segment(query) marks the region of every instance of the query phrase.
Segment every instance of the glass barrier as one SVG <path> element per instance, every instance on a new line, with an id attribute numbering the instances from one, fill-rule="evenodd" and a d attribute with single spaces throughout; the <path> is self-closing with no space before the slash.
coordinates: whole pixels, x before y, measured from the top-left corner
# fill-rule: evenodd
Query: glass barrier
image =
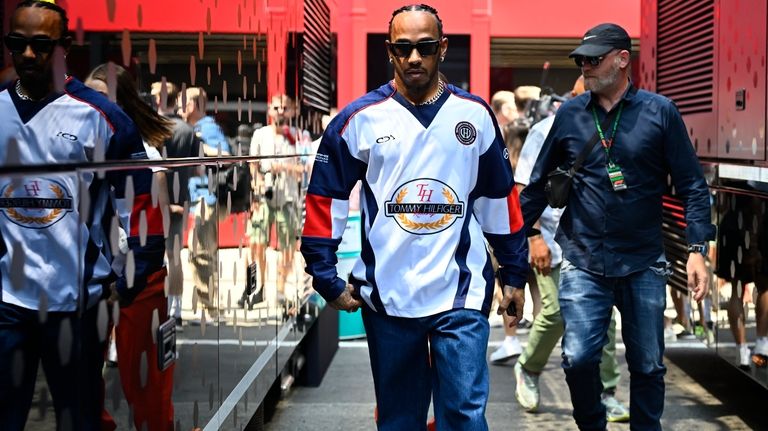
<path id="1" fill-rule="evenodd" d="M 35 128 L 4 115 L 0 123 L 0 255 L 5 283 L 0 285 L 4 308 L 10 294 L 36 330 L 48 330 L 39 341 L 55 349 L 42 352 L 13 345 L 0 353 L 0 369 L 10 369 L 14 386 L 34 394 L 26 425 L 32 429 L 52 429 L 58 418 L 64 429 L 81 429 L 79 420 L 88 408 L 104 407 L 101 429 L 240 429 L 260 415 L 255 413 L 266 396 L 290 388 L 303 363 L 313 363 L 299 348 L 325 306 L 313 291 L 298 249 L 313 140 L 322 133 L 320 118 L 333 104 L 330 12 L 325 1 L 229 2 L 169 2 L 51 0 L 65 9 L 73 42 L 71 47 L 57 46 L 45 60 L 53 71 L 53 88 L 76 93 L 76 101 L 98 107 L 102 128 L 95 132 L 71 119 L 67 109 L 38 122 L 49 124 L 56 136 L 40 143 L 40 161 L 25 150 L 34 137 L 22 134 Z M 157 149 L 153 162 L 134 160 L 136 149 L 117 158 L 108 152 L 106 130 L 124 134 L 127 122 L 114 105 L 79 86 L 81 82 L 113 102 L 135 123 L 147 150 Z M 80 376 L 78 394 L 104 394 L 101 398 L 54 413 L 53 402 L 66 398 L 68 379 L 55 379 L 51 391 L 45 374 Z M 0 89 L 17 81 L 15 55 L 4 49 L 0 58 Z M 2 35 L 15 32 L 15 2 L 0 7 Z M 87 373 L 95 373 L 93 388 L 80 385 Z M 19 396 L 18 412 L 28 411 L 27 396 Z M 28 93 L 15 87 L 19 100 L 30 101 Z M 135 169 L 153 167 L 153 174 L 135 174 Z M 51 13 L 37 7 L 24 13 Z M 113 274 L 125 274 L 126 281 L 116 280 Z M 0 319 L 14 313 L 0 309 Z M 6 133 L 9 124 L 22 131 Z M 308 12 L 313 25 L 303 26 Z M 72 163 L 67 165 L 39 165 L 35 163 Z"/>
<path id="2" fill-rule="evenodd" d="M 313 295 L 298 246 L 302 217 L 304 163 L 300 157 L 270 158 L 271 168 L 294 167 L 296 181 L 268 195 L 260 183 L 265 161 L 241 156 L 240 161 L 199 159 L 154 162 L 152 174 L 134 175 L 140 165 L 130 162 L 104 165 L 104 169 L 81 165 L 70 170 L 47 166 L 16 173 L 6 167 L 0 177 L 0 206 L 11 265 L 11 285 L 4 288 L 4 302 L 9 294 L 34 311 L 35 325 L 47 322 L 47 342 L 55 351 L 31 352 L 21 348 L 1 359 L 12 365 L 14 376 L 30 376 L 34 389 L 33 409 L 27 420 L 28 426 L 53 426 L 56 420 L 52 400 L 56 395 L 45 375 L 95 373 L 97 390 L 104 390 L 103 410 L 101 423 L 105 429 L 140 429 L 146 424 L 167 421 L 178 429 L 238 429 L 245 426 L 275 383 L 291 385 L 299 370 L 285 369 L 311 324 L 322 309 Z M 116 281 L 111 273 L 124 274 L 126 283 L 119 296 L 109 296 Z M 16 232 L 37 231 L 29 244 Z M 40 360 L 46 373 L 34 372 Z M 60 313 L 68 303 L 73 313 Z M 185 177 L 188 187 L 184 194 L 181 183 Z M 43 269 L 38 279 L 33 271 Z"/>
<path id="3" fill-rule="evenodd" d="M 764 385 L 768 385 L 766 362 L 768 355 L 768 221 L 766 213 L 767 196 L 762 182 L 720 180 L 725 187 L 718 189 L 716 194 L 718 237 L 711 253 L 714 263 L 714 312 L 717 324 L 717 351 L 724 358 L 750 375 Z"/>

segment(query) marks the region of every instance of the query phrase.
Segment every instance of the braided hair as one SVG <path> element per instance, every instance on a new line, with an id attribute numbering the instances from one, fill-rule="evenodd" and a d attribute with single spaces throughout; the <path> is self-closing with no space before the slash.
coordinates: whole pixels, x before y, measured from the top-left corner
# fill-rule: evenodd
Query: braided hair
<path id="1" fill-rule="evenodd" d="M 65 10 L 61 7 L 50 1 L 32 0 L 25 0 L 16 5 L 16 10 L 27 7 L 48 9 L 58 13 L 60 17 L 60 37 L 63 38 L 68 35 L 68 27 L 69 21 Z"/>
<path id="2" fill-rule="evenodd" d="M 438 34 L 438 38 L 443 38 L 443 28 L 442 21 L 439 16 L 437 10 L 431 6 L 424 4 L 411 4 L 399 8 L 393 12 L 391 18 L 389 22 L 389 33 L 391 36 L 392 30 L 392 22 L 396 16 L 403 12 L 417 11 L 421 11 L 426 12 L 432 14 L 435 18 L 437 22 Z"/>

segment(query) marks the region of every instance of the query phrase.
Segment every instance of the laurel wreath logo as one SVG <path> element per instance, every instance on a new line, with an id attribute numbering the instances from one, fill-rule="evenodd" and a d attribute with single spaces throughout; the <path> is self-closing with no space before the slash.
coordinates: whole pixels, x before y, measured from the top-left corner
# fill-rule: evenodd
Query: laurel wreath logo
<path id="1" fill-rule="evenodd" d="M 54 209 L 51 213 L 46 216 L 40 217 L 32 217 L 21 214 L 13 208 L 8 208 L 7 211 L 9 216 L 22 223 L 46 225 L 54 221 L 60 215 L 63 210 L 59 208 Z M 64 191 L 54 183 L 48 186 L 58 199 L 63 199 L 65 196 Z M 13 187 L 8 187 L 4 197 L 9 198 L 13 191 Z"/>
<path id="2" fill-rule="evenodd" d="M 406 228 L 415 230 L 418 229 L 425 229 L 432 230 L 439 229 L 450 223 L 452 219 L 452 214 L 444 214 L 439 220 L 433 222 L 421 223 L 411 221 L 403 214 L 398 214 L 397 217 L 400 223 Z M 455 200 L 449 189 L 444 187 L 442 193 L 446 199 L 447 203 L 451 204 L 455 203 Z M 401 204 L 408 192 L 408 188 L 404 188 L 396 197 L 396 203 Z"/>

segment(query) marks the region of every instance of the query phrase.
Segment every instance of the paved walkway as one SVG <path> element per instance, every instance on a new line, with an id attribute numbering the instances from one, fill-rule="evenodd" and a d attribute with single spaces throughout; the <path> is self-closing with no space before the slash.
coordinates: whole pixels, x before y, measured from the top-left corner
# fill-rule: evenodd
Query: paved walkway
<path id="1" fill-rule="evenodd" d="M 726 430 L 768 430 L 767 391 L 694 341 L 668 344 L 665 411 L 662 421 L 664 429 L 705 431 Z M 324 430 L 354 431 L 375 430 L 373 415 L 375 402 L 367 349 L 365 340 L 343 342 L 321 386 L 317 388 L 296 387 L 289 396 L 279 403 L 275 415 L 265 428 L 269 431 L 307 431 Z M 560 352 L 558 347 L 553 354 L 541 378 L 542 405 L 538 414 L 527 414 L 520 409 L 514 399 L 513 360 L 502 366 L 491 366 L 491 393 L 487 411 L 490 430 L 576 430 L 571 415 L 570 399 L 563 373 L 559 366 Z M 626 364 L 623 357 L 623 346 L 618 345 L 623 379 L 617 397 L 624 402 L 628 402 L 628 384 Z M 490 340 L 499 340 L 504 337 L 500 328 L 493 328 Z M 629 430 L 628 424 L 611 424 L 609 430 Z M 489 354 L 499 343 L 491 342 Z"/>

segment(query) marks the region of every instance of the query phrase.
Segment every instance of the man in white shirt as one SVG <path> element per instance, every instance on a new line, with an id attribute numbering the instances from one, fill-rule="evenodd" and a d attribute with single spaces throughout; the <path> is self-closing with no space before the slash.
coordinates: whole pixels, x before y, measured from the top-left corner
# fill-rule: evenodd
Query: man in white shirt
<path id="1" fill-rule="evenodd" d="M 280 158 L 264 158 L 251 165 L 252 187 L 255 192 L 254 206 L 248 231 L 253 259 L 258 263 L 259 283 L 257 289 L 261 289 L 266 281 L 266 249 L 270 243 L 272 227 L 274 226 L 277 237 L 275 242 L 281 254 L 281 258 L 278 265 L 277 282 L 278 293 L 283 295 L 285 282 L 293 265 L 293 258 L 296 251 L 297 233 L 299 224 L 300 181 L 304 172 L 304 165 L 298 157 L 289 157 L 301 154 L 297 149 L 298 145 L 309 137 L 289 124 L 295 115 L 296 107 L 291 97 L 282 94 L 272 97 L 268 106 L 269 124 L 254 131 L 249 150 L 251 156 L 288 156 Z"/>
<path id="2" fill-rule="evenodd" d="M 107 319 L 97 319 L 100 310 L 107 311 L 106 299 L 112 295 L 126 306 L 145 289 L 148 277 L 162 268 L 164 252 L 163 224 L 159 206 L 151 206 L 152 173 L 149 169 L 109 171 L 101 176 L 85 168 L 80 172 L 48 172 L 0 178 L 0 306 L 0 429 L 16 431 L 24 430 L 33 395 L 39 363 L 43 366 L 56 413 L 57 429 L 95 431 L 101 429 L 104 346 Z M 10 30 L 4 40 L 19 78 L 0 90 L 0 166 L 37 165 L 148 158 L 135 125 L 115 104 L 55 66 L 57 57 L 61 65 L 73 39 L 67 35 L 67 12 L 53 3 L 29 0 L 19 3 L 10 19 Z M 127 243 L 132 259 L 131 269 L 118 276 L 111 268 L 118 233 L 108 227 L 118 218 L 114 225 L 128 226 Z"/>
<path id="3" fill-rule="evenodd" d="M 487 350 L 490 312 L 495 279 L 485 240 L 494 248 L 505 293 L 497 313 L 514 313 L 513 325 L 522 315 L 527 264 L 527 250 L 518 198 L 504 142 L 490 107 L 483 100 L 439 79 L 439 64 L 447 53 L 448 41 L 443 35 L 442 22 L 434 8 L 423 4 L 402 7 L 393 12 L 387 44 L 389 59 L 396 73 L 393 80 L 347 105 L 332 121 L 325 131 L 315 159 L 307 197 L 307 218 L 303 232 L 301 249 L 315 289 L 336 309 L 354 311 L 361 307 L 368 343 L 378 411 L 377 428 L 382 431 L 424 430 L 431 398 L 437 426 L 455 429 L 488 430 L 485 413 L 489 389 Z M 361 193 L 362 253 L 347 281 L 336 272 L 336 251 L 347 222 L 350 192 L 358 180 L 362 181 Z"/>

